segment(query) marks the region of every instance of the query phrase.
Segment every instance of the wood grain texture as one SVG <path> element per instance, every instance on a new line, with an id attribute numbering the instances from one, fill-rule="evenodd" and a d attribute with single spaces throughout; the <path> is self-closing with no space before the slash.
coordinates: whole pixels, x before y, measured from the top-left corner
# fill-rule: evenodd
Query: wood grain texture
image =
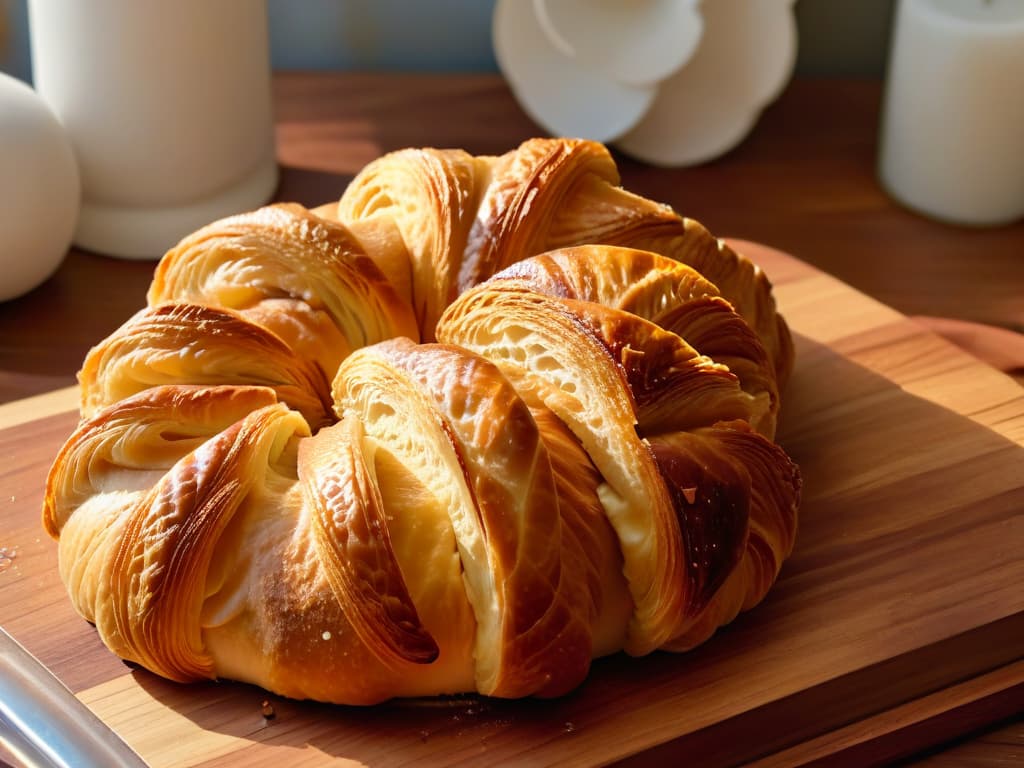
<path id="1" fill-rule="evenodd" d="M 1007 712 L 1024 712 L 1024 661 L 1018 661 L 955 685 L 935 694 L 927 695 L 751 763 L 747 768 L 777 768 L 797 766 L 849 766 L 853 768 L 887 765 L 934 745 L 946 746 L 954 740 L 1000 719 Z M 991 755 L 1003 745 L 1016 743 L 1018 747 L 1024 747 L 1024 728 L 1012 724 L 977 738 L 977 746 L 986 745 L 985 754 Z M 958 745 L 949 750 L 949 756 L 963 759 L 970 745 Z M 921 758 L 925 765 L 942 763 L 938 753 Z M 1024 750 L 1017 754 L 1017 760 L 1024 759 Z M 946 763 L 961 765 L 971 764 L 968 759 L 961 763 Z"/>
<path id="2" fill-rule="evenodd" d="M 971 742 L 953 746 L 941 752 L 934 752 L 924 757 L 917 765 L 921 768 L 1016 768 L 1024 763 L 1024 715 L 1020 714 L 1024 706 L 1019 706 L 1017 717 L 1010 723 L 978 737 Z"/>
<path id="3" fill-rule="evenodd" d="M 0 545 L 15 555 L 0 574 L 0 622 L 154 765 L 320 765 L 335 759 L 373 765 L 468 765 L 472 764 L 593 765 L 617 761 L 655 765 L 685 757 L 699 765 L 726 765 L 769 756 L 874 718 L 1017 663 L 1024 655 L 1024 562 L 1019 544 L 1024 538 L 1024 390 L 897 312 L 797 260 L 767 248 L 740 245 L 761 263 L 777 285 L 780 304 L 795 332 L 798 358 L 794 376 L 785 394 L 779 440 L 803 468 L 805 492 L 797 547 L 766 601 L 691 654 L 600 660 L 582 689 L 557 701 L 500 702 L 473 697 L 389 704 L 366 710 L 280 700 L 250 686 L 228 683 L 180 686 L 128 668 L 102 648 L 93 629 L 74 615 L 56 574 L 55 547 L 38 524 L 42 483 L 49 461 L 75 421 L 72 413 L 49 414 L 44 400 L 33 405 L 35 419 L 0 430 L 0 468 L 5 495 L 0 500 Z M 268 698 L 277 714 L 267 721 L 259 709 Z M 898 724 L 872 729 L 880 737 L 904 729 Z M 1005 702 L 987 714 L 994 719 L 1007 715 Z"/>

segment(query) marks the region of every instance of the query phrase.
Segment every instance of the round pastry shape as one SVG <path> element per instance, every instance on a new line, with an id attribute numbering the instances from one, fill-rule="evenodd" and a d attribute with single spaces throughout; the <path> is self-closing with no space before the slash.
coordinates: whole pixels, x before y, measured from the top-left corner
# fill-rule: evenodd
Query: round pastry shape
<path id="1" fill-rule="evenodd" d="M 763 273 L 695 223 L 621 188 L 614 164 L 602 145 L 570 140 L 532 140 L 501 157 L 473 157 L 459 150 L 403 150 L 371 162 L 336 202 L 311 211 L 297 205 L 272 206 L 211 224 L 169 250 L 157 269 L 144 309 L 91 351 L 81 368 L 82 420 L 56 458 L 47 480 L 43 525 L 59 541 L 60 572 L 75 606 L 113 652 L 174 681 L 225 678 L 251 682 L 284 696 L 350 704 L 473 690 L 493 697 L 558 696 L 579 685 L 598 655 L 689 649 L 764 597 L 794 543 L 800 487 L 798 468 L 773 441 L 781 385 L 793 364 L 790 338 Z"/>

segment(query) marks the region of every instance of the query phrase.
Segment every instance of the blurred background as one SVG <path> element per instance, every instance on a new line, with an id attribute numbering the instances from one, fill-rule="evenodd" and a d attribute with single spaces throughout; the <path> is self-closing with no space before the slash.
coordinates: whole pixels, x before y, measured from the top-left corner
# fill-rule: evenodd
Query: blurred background
<path id="1" fill-rule="evenodd" d="M 272 65 L 277 70 L 416 71 L 423 72 L 497 72 L 490 31 L 494 0 L 439 0 L 411 3 L 400 0 L 268 0 Z M 796 75 L 830 77 L 883 77 L 888 47 L 894 0 L 801 0 L 796 5 L 799 47 Z M 31 83 L 31 74 L 26 0 L 0 0 L 0 70 Z"/>

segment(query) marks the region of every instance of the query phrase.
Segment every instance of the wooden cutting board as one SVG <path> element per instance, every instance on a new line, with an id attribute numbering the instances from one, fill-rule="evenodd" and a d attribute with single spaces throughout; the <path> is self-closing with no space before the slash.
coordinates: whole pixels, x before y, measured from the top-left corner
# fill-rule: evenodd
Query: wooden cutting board
<path id="1" fill-rule="evenodd" d="M 365 710 L 282 700 L 251 686 L 229 683 L 180 686 L 128 667 L 103 649 L 92 628 L 74 614 L 57 574 L 55 546 L 38 523 L 43 484 L 50 460 L 75 423 L 70 391 L 0 407 L 0 622 L 153 765 L 317 765 L 338 760 L 370 765 L 592 765 L 619 761 L 658 764 L 683 758 L 703 766 L 797 754 L 808 743 L 819 757 L 840 752 L 831 733 L 857 738 L 857 723 L 876 723 L 895 713 L 889 733 L 931 701 L 932 711 L 947 706 L 936 691 L 959 690 L 961 702 L 997 690 L 1017 694 L 1024 674 L 1024 559 L 1024 389 L 892 310 L 794 258 L 748 243 L 740 246 L 767 270 L 796 339 L 797 365 L 784 399 L 779 441 L 802 467 L 805 486 L 797 548 L 768 599 L 691 654 L 601 659 L 581 689 L 559 701 L 491 701 L 473 697 L 393 703 Z M 260 713 L 265 699 L 276 713 L 270 720 Z"/>

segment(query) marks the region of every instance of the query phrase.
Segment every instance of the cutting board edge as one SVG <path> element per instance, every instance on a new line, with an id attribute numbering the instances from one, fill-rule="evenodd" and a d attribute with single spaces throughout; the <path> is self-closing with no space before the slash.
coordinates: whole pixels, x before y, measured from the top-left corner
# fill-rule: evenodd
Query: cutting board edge
<path id="1" fill-rule="evenodd" d="M 786 751 L 835 731 L 882 716 L 887 712 L 981 678 L 1024 659 L 1024 612 L 1020 612 L 849 673 L 768 703 L 703 729 L 682 735 L 618 760 L 615 764 L 628 768 L 675 764 L 680 760 L 698 760 L 697 764 L 720 765 L 744 764 Z M 918 677 L 896 700 L 884 695 L 884 681 L 905 680 L 908 673 Z M 728 739 L 729 734 L 743 733 L 743 739 Z M 990 650 L 990 655 L 977 654 L 978 648 Z M 958 660 L 954 666 L 948 663 L 950 658 Z M 814 712 L 813 721 L 805 715 Z"/>

